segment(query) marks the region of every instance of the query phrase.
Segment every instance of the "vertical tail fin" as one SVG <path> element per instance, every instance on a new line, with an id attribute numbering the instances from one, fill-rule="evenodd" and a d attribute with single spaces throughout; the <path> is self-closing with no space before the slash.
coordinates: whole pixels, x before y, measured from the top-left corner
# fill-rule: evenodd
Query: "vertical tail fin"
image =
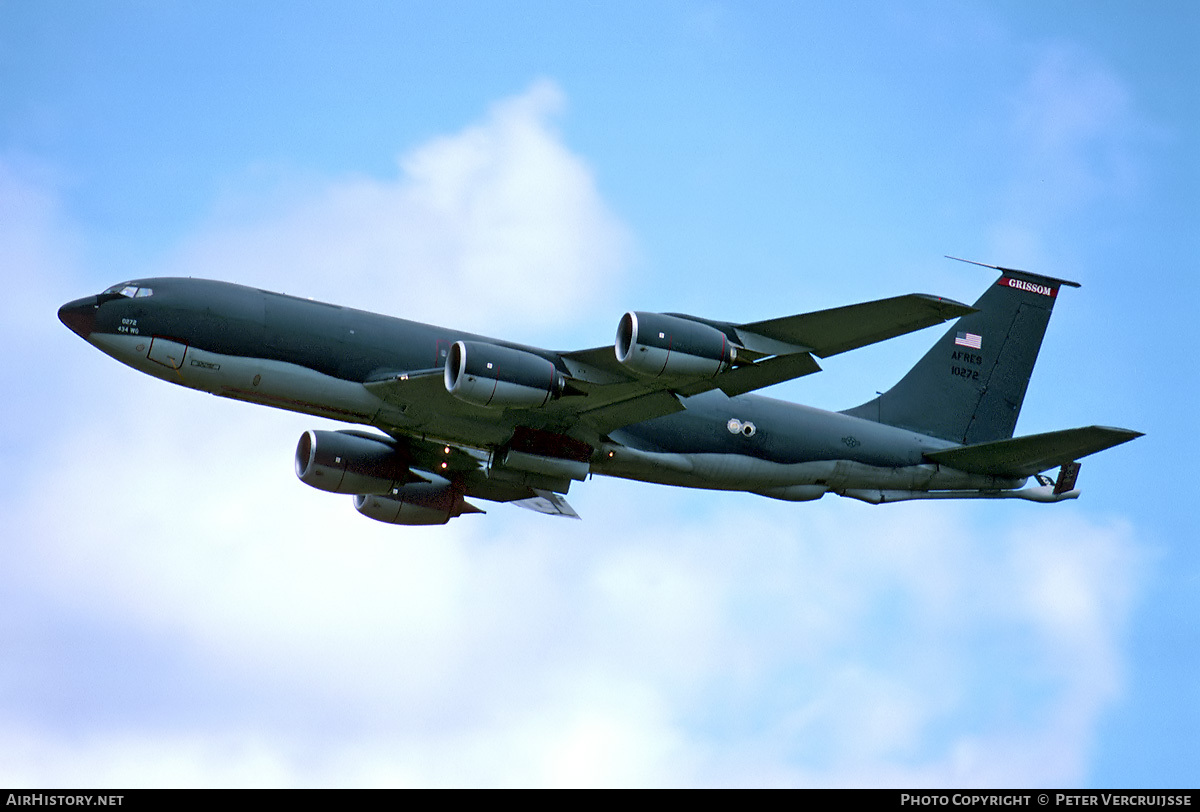
<path id="1" fill-rule="evenodd" d="M 932 348 L 895 386 L 875 399 L 843 413 L 964 444 L 973 444 L 1011 437 L 1060 285 L 1079 287 L 1078 283 L 989 265 L 1003 274 L 975 303 L 976 312 L 961 317 Z"/>

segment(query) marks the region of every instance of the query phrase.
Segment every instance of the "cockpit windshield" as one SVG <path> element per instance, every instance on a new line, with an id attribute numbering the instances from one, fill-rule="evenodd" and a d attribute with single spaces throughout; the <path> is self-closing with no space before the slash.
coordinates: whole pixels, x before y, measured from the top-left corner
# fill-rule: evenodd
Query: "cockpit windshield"
<path id="1" fill-rule="evenodd" d="M 131 298 L 150 297 L 153 293 L 153 288 L 139 286 L 131 283 L 121 283 L 111 287 L 103 292 L 101 295 L 119 295 Z"/>

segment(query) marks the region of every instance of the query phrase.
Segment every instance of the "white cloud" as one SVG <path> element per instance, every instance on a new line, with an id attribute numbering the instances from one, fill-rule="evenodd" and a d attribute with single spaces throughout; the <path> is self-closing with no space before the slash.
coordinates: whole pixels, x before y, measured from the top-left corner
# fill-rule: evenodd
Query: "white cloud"
<path id="1" fill-rule="evenodd" d="M 1031 56 L 1032 66 L 1024 84 L 1012 94 L 1010 134 L 1015 158 L 1004 219 L 991 230 L 992 249 L 1020 267 L 1058 267 L 1063 274 L 1071 260 L 1046 240 L 1048 235 L 1062 231 L 1064 224 L 1101 203 L 1111 206 L 1113 202 L 1137 195 L 1142 187 L 1141 150 L 1155 130 L 1137 114 L 1130 92 L 1121 78 L 1081 48 L 1061 42 L 1037 46 Z"/>
<path id="2" fill-rule="evenodd" d="M 1028 152 L 1028 158 L 1033 168 L 1050 177 L 1066 193 L 1078 198 L 1088 199 L 1108 188 L 1114 191 L 1131 183 L 1133 172 L 1123 151 L 1126 139 L 1134 134 L 1135 120 L 1129 92 L 1116 76 L 1079 49 L 1064 43 L 1043 47 L 1025 86 L 1021 90 L 1013 126 Z"/>
<path id="3" fill-rule="evenodd" d="M 571 496 L 585 521 L 556 520 L 497 505 L 439 528 L 392 528 L 355 515 L 348 500 L 307 489 L 290 474 L 290 454 L 299 432 L 321 421 L 199 395 L 119 368 L 56 325 L 54 377 L 81 387 L 68 407 L 34 403 L 60 419 L 58 431 L 33 433 L 34 452 L 4 452 L 8 484 L 0 498 L 9 540 L 0 552 L 7 590 L 0 593 L 0 784 L 66 786 L 202 785 L 1075 784 L 1084 780 L 1099 716 L 1121 694 L 1122 636 L 1141 567 L 1132 528 L 1066 506 L 913 504 L 874 508 L 831 498 L 806 506 L 610 481 L 586 482 Z M 613 224 L 581 164 L 545 125 L 544 116 L 562 101 L 548 85 L 497 106 L 483 124 L 412 151 L 399 182 L 340 182 L 256 226 L 210 230 L 180 251 L 180 264 L 225 258 L 267 285 L 297 263 L 302 281 L 332 285 L 380 279 L 378 259 L 411 247 L 428 262 L 450 258 L 446 278 L 538 279 L 555 256 L 565 261 L 555 296 L 583 297 L 618 254 L 595 259 L 594 224 Z M 575 207 L 576 225 L 538 242 L 539 190 L 557 186 L 556 209 Z M 33 222 L 28 262 L 54 273 L 44 248 L 69 235 L 52 217 Z M 332 282 L 319 268 L 360 241 L 365 246 Z M 354 225 L 360 216 L 392 224 L 387 243 Z M 399 297 L 408 285 L 383 281 Z"/>
<path id="4" fill-rule="evenodd" d="M 58 509 L 54 480 L 85 481 L 90 473 L 75 436 L 63 436 L 19 503 L 7 505 L 23 555 L 8 568 L 59 614 L 136 639 L 133 651 L 169 644 L 193 669 L 177 686 L 149 690 L 140 679 L 87 689 L 88 669 L 109 670 L 113 663 L 73 661 L 71 647 L 51 639 L 45 666 L 78 669 L 54 678 L 97 704 L 145 701 L 165 710 L 150 719 L 132 709 L 121 727 L 51 716 L 35 731 L 5 725 L 13 780 L 53 784 L 543 784 L 547 785 L 728 784 L 1032 785 L 1081 783 L 1099 716 L 1120 693 L 1121 638 L 1139 565 L 1130 528 L 1034 508 L 991 531 L 970 507 L 931 505 L 877 509 L 836 501 L 790 506 L 736 495 L 704 496 L 709 508 L 689 516 L 690 495 L 647 486 L 594 481 L 574 497 L 586 517 L 582 523 L 550 519 L 501 505 L 436 529 L 391 528 L 354 515 L 348 499 L 309 491 L 290 477 L 286 455 L 303 421 L 179 391 L 162 423 L 149 422 L 143 435 L 92 447 L 100 459 L 120 459 L 127 471 L 75 494 L 69 510 Z M 160 439 L 179 421 L 206 444 Z M 202 720 L 188 711 L 188 696 L 209 697 Z"/>
<path id="5" fill-rule="evenodd" d="M 602 307 L 619 284 L 632 247 L 628 232 L 600 197 L 587 164 L 563 144 L 552 123 L 564 106 L 563 94 L 553 82 L 539 81 L 522 94 L 495 104 L 483 121 L 452 135 L 436 138 L 401 155 L 397 178 L 346 177 L 319 184 L 245 223 L 247 205 L 225 204 L 243 220 L 216 222 L 185 245 L 163 270 L 163 275 L 191 275 L 242 282 L 410 318 L 474 330 L 570 324 Z"/>

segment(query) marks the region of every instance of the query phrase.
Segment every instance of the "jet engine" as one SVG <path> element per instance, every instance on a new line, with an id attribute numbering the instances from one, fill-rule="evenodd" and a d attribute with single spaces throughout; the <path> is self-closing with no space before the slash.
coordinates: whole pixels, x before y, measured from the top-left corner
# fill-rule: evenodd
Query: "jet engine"
<path id="1" fill-rule="evenodd" d="M 654 313 L 628 312 L 619 321 L 615 344 L 616 357 L 619 362 L 638 373 L 649 376 L 713 376 L 731 367 L 737 358 L 737 348 L 722 331 L 710 325 L 680 317 Z"/>
<path id="2" fill-rule="evenodd" d="M 384 494 L 421 478 L 410 471 L 407 462 L 386 439 L 361 432 L 309 430 L 302 435 L 296 448 L 295 461 L 296 474 L 302 482 L 320 490 L 345 494 Z"/>
<path id="3" fill-rule="evenodd" d="M 355 508 L 365 516 L 385 523 L 405 525 L 445 525 L 450 519 L 466 513 L 482 513 L 479 509 L 468 503 L 449 481 L 438 477 L 437 481 L 413 483 L 396 488 L 388 495 L 359 494 L 354 497 Z"/>
<path id="4" fill-rule="evenodd" d="M 482 342 L 458 341 L 450 347 L 444 371 L 445 388 L 457 398 L 477 406 L 512 407 L 526 408 L 543 406 L 562 395 L 565 387 L 565 378 L 551 361 L 532 353 Z"/>

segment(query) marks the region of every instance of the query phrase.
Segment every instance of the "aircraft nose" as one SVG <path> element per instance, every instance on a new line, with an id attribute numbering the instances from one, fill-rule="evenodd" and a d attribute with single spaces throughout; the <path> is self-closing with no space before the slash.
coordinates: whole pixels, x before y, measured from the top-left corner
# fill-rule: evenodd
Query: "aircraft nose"
<path id="1" fill-rule="evenodd" d="M 96 296 L 89 296 L 64 304 L 58 311 L 58 317 L 68 328 L 86 340 L 94 329 L 98 304 Z"/>

